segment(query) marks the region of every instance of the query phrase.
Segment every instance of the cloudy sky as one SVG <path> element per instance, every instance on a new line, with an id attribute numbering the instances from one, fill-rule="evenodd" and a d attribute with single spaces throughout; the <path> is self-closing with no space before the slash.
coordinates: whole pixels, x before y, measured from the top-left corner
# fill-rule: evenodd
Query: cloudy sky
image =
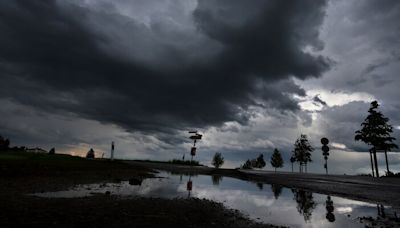
<path id="1" fill-rule="evenodd" d="M 269 158 L 274 148 L 280 149 L 287 161 L 297 137 L 302 133 L 308 134 L 314 148 L 312 171 L 323 172 L 319 139 L 324 136 L 331 140 L 330 168 L 334 173 L 365 173 L 369 171 L 369 157 L 366 146 L 354 140 L 354 131 L 359 129 L 372 100 L 378 100 L 381 109 L 394 127 L 394 137 L 400 139 L 400 77 L 400 1 L 347 1 L 311 1 L 177 0 L 73 0 L 69 1 L 55 0 L 29 1 L 0 1 L 0 134 L 11 139 L 12 145 L 48 148 L 55 147 L 58 152 L 82 155 L 92 146 L 98 156 L 109 156 L 110 141 L 116 141 L 116 153 L 119 158 L 160 160 L 180 158 L 191 149 L 187 131 L 196 129 L 205 135 L 199 146 L 197 159 L 208 166 L 214 152 L 221 152 L 226 159 L 226 167 L 236 167 L 246 159 L 262 153 Z M 390 153 L 390 165 L 395 170 L 400 171 L 400 154 Z"/>

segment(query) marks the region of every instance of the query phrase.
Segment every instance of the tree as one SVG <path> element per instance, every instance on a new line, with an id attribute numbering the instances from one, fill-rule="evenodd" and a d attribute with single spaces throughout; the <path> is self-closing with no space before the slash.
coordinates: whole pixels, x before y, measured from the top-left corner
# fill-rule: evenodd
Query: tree
<path id="1" fill-rule="evenodd" d="M 312 162 L 311 156 L 311 152 L 315 151 L 314 150 L 314 149 L 309 142 L 307 137 L 305 134 L 301 134 L 301 135 L 296 141 L 294 145 L 293 155 L 296 161 L 299 162 L 300 166 L 299 167 L 299 171 L 301 172 L 303 171 L 302 169 L 304 165 L 305 167 L 305 172 L 307 172 L 307 164 L 308 162 Z"/>
<path id="2" fill-rule="evenodd" d="M 6 139 L 1 136 L 0 137 L 0 150 L 6 150 L 8 149 L 10 144 L 10 140 L 8 139 Z"/>
<path id="3" fill-rule="evenodd" d="M 391 137 L 392 130 L 392 126 L 388 124 L 389 119 L 385 117 L 382 113 L 377 110 L 379 106 L 378 101 L 372 101 L 370 107 L 368 111 L 369 114 L 361 125 L 362 129 L 355 131 L 355 141 L 362 141 L 368 145 L 372 146 L 370 153 L 373 153 L 374 159 L 374 165 L 371 160 L 372 166 L 375 165 L 376 176 L 379 177 L 379 173 L 377 159 L 376 154 L 377 150 L 383 150 L 385 154 L 386 166 L 388 175 L 390 173 L 389 168 L 387 156 L 387 151 L 391 151 L 393 149 L 399 147 L 392 142 L 396 139 L 393 137 Z M 371 168 L 374 169 L 374 167 Z"/>
<path id="4" fill-rule="evenodd" d="M 55 153 L 55 148 L 51 148 L 48 154 L 50 155 L 54 155 Z"/>
<path id="5" fill-rule="evenodd" d="M 216 168 L 218 168 L 222 166 L 224 162 L 224 159 L 222 155 L 220 154 L 222 153 L 215 153 L 215 154 L 212 161 L 212 165 Z"/>
<path id="6" fill-rule="evenodd" d="M 293 173 L 293 165 L 296 160 L 294 156 L 293 155 L 290 159 L 292 170 Z"/>
<path id="7" fill-rule="evenodd" d="M 87 153 L 86 158 L 93 159 L 95 158 L 95 153 L 93 149 L 91 148 Z"/>
<path id="8" fill-rule="evenodd" d="M 297 204 L 297 208 L 298 212 L 304 216 L 304 220 L 308 222 L 311 218 L 313 210 L 316 206 L 316 204 L 313 199 L 312 192 L 304 191 L 305 190 L 292 189 L 292 191 L 294 195 L 294 200 L 295 200 Z"/>
<path id="9" fill-rule="evenodd" d="M 271 165 L 275 168 L 275 173 L 276 171 L 276 169 L 279 168 L 283 167 L 283 162 L 284 164 L 281 154 L 278 149 L 275 148 L 273 153 L 271 157 L 271 162 L 270 160 Z"/>
<path id="10" fill-rule="evenodd" d="M 260 154 L 257 158 L 254 166 L 252 167 L 256 168 L 260 168 L 260 169 L 266 166 L 266 163 L 263 157 L 263 154 Z"/>
<path id="11" fill-rule="evenodd" d="M 250 160 L 249 159 L 240 167 L 243 169 L 252 169 L 252 165 Z"/>

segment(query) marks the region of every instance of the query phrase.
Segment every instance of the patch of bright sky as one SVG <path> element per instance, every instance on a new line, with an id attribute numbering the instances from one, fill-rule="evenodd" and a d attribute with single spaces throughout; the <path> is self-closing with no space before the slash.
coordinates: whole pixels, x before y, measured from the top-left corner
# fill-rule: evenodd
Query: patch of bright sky
<path id="1" fill-rule="evenodd" d="M 322 101 L 326 102 L 327 106 L 331 107 L 336 106 L 342 106 L 351 102 L 356 101 L 362 101 L 368 103 L 375 100 L 374 96 L 370 94 L 363 92 L 355 92 L 355 93 L 340 91 L 332 91 L 320 89 L 311 89 L 306 92 L 307 96 L 305 98 L 297 97 L 295 98 L 300 100 L 299 104 L 302 109 L 308 111 L 317 111 L 322 110 L 324 106 L 321 104 L 313 101 L 314 96 L 318 96 Z"/>

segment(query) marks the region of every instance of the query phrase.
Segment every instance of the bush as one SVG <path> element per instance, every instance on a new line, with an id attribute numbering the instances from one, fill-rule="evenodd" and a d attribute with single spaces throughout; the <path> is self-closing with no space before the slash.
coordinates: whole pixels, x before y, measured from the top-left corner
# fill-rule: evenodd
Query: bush
<path id="1" fill-rule="evenodd" d="M 212 161 L 212 165 L 216 168 L 218 168 L 222 166 L 224 162 L 224 159 L 222 155 L 220 154 L 222 153 L 215 153 L 215 154 Z"/>

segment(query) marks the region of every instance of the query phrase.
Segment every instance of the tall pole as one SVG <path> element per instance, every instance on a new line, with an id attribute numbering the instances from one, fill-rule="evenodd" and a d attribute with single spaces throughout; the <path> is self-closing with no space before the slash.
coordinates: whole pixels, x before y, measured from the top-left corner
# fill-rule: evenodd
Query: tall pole
<path id="1" fill-rule="evenodd" d="M 114 149 L 115 145 L 113 141 L 112 143 L 111 146 L 111 161 L 115 160 L 114 159 Z"/>

